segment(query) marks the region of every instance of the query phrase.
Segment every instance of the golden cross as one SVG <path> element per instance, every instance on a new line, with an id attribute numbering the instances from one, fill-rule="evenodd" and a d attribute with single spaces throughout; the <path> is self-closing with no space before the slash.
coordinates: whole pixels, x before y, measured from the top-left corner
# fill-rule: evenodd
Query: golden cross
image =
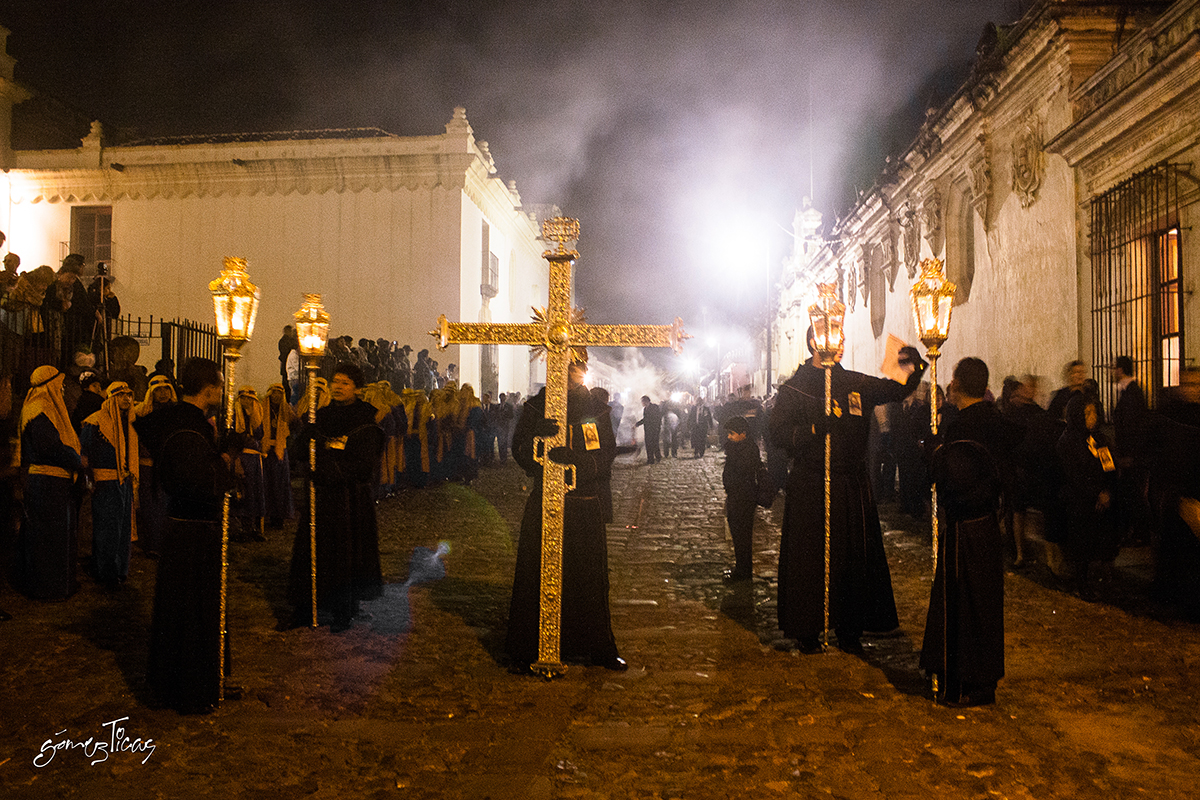
<path id="1" fill-rule="evenodd" d="M 547 360 L 544 418 L 559 420 L 559 432 L 552 438 L 535 440 L 535 459 L 543 465 L 542 502 L 541 589 L 539 624 L 539 661 L 533 668 L 548 678 L 566 671 L 560 661 L 563 513 L 566 492 L 575 487 L 573 468 L 553 462 L 545 454 L 553 447 L 566 445 L 568 371 L 573 347 L 670 347 L 678 354 L 689 335 L 684 332 L 682 320 L 677 317 L 671 326 L 631 325 L 590 325 L 579 320 L 571 311 L 571 271 L 578 252 L 564 245 L 579 238 L 579 222 L 574 219 L 558 217 L 543 222 L 542 238 L 557 243 L 557 248 L 542 253 L 549 264 L 549 296 L 546 310 L 536 310 L 532 323 L 450 323 L 444 315 L 439 317 L 437 330 L 432 332 L 442 350 L 450 344 L 493 344 L 522 345 L 545 348 Z"/>

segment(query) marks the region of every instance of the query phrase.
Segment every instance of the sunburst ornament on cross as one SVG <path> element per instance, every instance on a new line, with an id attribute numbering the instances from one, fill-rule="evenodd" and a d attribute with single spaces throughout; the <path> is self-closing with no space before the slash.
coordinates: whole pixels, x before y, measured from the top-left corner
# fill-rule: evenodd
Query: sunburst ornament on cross
<path id="1" fill-rule="evenodd" d="M 452 323 L 443 315 L 438 318 L 438 329 L 431 332 L 441 350 L 452 344 L 497 344 L 530 346 L 546 353 L 545 419 L 567 420 L 568 371 L 574 349 L 590 347 L 669 347 L 678 354 L 687 335 L 678 316 L 672 325 L 588 325 L 581 310 L 571 308 L 571 268 L 580 254 L 566 245 L 579 239 L 579 220 L 558 216 L 542 224 L 542 238 L 557 245 L 542 254 L 549 263 L 549 299 L 545 309 L 535 309 L 531 323 Z M 532 668 L 549 678 L 566 671 L 560 660 L 562 589 L 562 545 L 565 496 L 574 486 L 574 467 L 551 460 L 545 453 L 566 444 L 565 425 L 560 425 L 555 437 L 535 440 L 535 458 L 543 467 L 541 577 L 538 662 Z"/>

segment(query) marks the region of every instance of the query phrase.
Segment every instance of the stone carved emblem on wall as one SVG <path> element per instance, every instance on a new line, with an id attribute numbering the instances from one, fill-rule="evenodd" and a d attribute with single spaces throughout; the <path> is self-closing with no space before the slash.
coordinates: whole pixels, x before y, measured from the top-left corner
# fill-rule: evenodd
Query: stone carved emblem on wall
<path id="1" fill-rule="evenodd" d="M 981 134 L 978 138 L 981 145 L 981 150 L 972 161 L 969 168 L 969 183 L 971 191 L 971 201 L 974 208 L 984 222 L 985 230 L 989 225 L 990 204 L 992 195 L 992 170 L 988 143 L 986 135 Z"/>
<path id="2" fill-rule="evenodd" d="M 924 236 L 935 256 L 941 253 L 944 237 L 942 205 L 941 195 L 937 188 L 933 187 L 928 190 L 924 196 L 921 208 L 921 221 L 924 232 Z"/>
<path id="3" fill-rule="evenodd" d="M 869 271 L 871 267 L 868 248 L 870 246 L 861 246 L 857 248 L 856 261 L 856 269 L 859 286 L 859 291 L 864 307 L 866 307 L 870 298 L 871 286 L 869 276 Z"/>
<path id="4" fill-rule="evenodd" d="M 885 256 L 884 247 L 880 244 L 868 245 L 866 263 L 866 282 L 868 294 L 870 298 L 869 306 L 870 310 L 873 333 L 876 339 L 881 336 L 885 326 L 887 309 L 886 294 L 884 289 L 886 277 Z"/>
<path id="5" fill-rule="evenodd" d="M 920 224 L 916 212 L 911 203 L 907 203 L 901 213 L 900 222 L 903 234 L 904 254 L 904 260 L 909 280 L 913 279 L 916 275 L 917 268 L 920 260 Z"/>
<path id="6" fill-rule="evenodd" d="M 847 266 L 843 268 L 845 292 L 846 299 L 845 303 L 848 312 L 854 312 L 856 305 L 856 300 L 858 289 L 858 279 L 856 267 L 856 263 L 852 260 Z"/>
<path id="7" fill-rule="evenodd" d="M 1034 118 L 1021 129 L 1014 139 L 1012 147 L 1012 166 L 1013 170 L 1012 189 L 1019 196 L 1022 208 L 1028 208 L 1035 200 L 1043 179 L 1045 170 L 1045 158 L 1040 120 Z"/>
<path id="8" fill-rule="evenodd" d="M 886 225 L 881 245 L 882 259 L 882 266 L 887 282 L 889 292 L 894 292 L 894 285 L 899 269 L 899 262 L 897 250 L 897 238 L 899 231 L 899 222 L 894 218 L 890 218 Z"/>

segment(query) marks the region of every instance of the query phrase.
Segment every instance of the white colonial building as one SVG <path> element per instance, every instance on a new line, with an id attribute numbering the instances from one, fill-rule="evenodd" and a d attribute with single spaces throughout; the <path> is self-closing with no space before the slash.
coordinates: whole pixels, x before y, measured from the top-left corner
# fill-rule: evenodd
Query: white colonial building
<path id="1" fill-rule="evenodd" d="M 184 137 L 105 147 L 99 123 L 75 150 L 12 150 L 8 124 L 13 106 L 30 94 L 12 81 L 12 60 L 0 55 L 0 164 L 0 229 L 9 235 L 8 248 L 22 257 L 22 269 L 59 262 L 70 251 L 110 264 L 124 313 L 212 322 L 207 282 L 218 276 L 224 256 L 244 256 L 263 295 L 254 340 L 245 348 L 238 378 L 262 387 L 278 378 L 276 340 L 307 292 L 319 292 L 332 319 L 332 335 L 393 339 L 419 350 L 433 347 L 432 330 L 439 314 L 463 321 L 526 322 L 532 306 L 546 305 L 547 273 L 537 221 L 524 209 L 514 183 L 502 183 L 486 143 L 476 139 L 463 108 L 456 109 L 442 134 L 401 138 L 376 129 Z M 458 363 L 460 379 L 482 389 L 527 391 L 539 380 L 524 348 L 456 346 L 434 356 L 442 367 Z"/>
<path id="2" fill-rule="evenodd" d="M 950 339 L 943 348 L 945 373 L 962 357 L 975 354 L 989 362 L 995 391 L 1006 374 L 1041 373 L 1055 384 L 1066 361 L 1082 357 L 1105 386 L 1109 374 L 1100 368 L 1122 353 L 1133 357 L 1142 383 L 1153 397 L 1177 381 L 1179 366 L 1194 363 L 1196 350 L 1185 334 L 1200 321 L 1186 265 L 1200 261 L 1200 244 L 1191 233 L 1199 195 L 1193 167 L 1200 155 L 1200 0 L 1102 4 L 1072 0 L 1042 0 L 1014 25 L 987 30 L 971 77 L 945 106 L 931 113 L 916 140 L 825 236 L 821 247 L 798 248 L 787 268 L 776 319 L 775 355 L 780 381 L 805 357 L 803 335 L 815 283 L 837 281 L 848 310 L 846 364 L 866 372 L 877 371 L 889 332 L 916 345 L 909 291 L 921 260 L 934 257 L 945 260 L 947 276 L 959 286 Z"/>

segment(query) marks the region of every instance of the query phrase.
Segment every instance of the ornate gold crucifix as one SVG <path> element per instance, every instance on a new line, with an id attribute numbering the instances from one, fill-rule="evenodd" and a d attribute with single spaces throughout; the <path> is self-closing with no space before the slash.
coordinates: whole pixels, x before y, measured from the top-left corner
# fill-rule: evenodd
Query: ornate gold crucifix
<path id="1" fill-rule="evenodd" d="M 536 312 L 532 323 L 450 323 L 444 315 L 439 317 L 437 330 L 432 332 L 442 350 L 450 344 L 494 344 L 521 345 L 546 348 L 545 418 L 559 420 L 559 433 L 552 438 L 535 440 L 535 459 L 543 465 L 542 502 L 541 591 L 539 625 L 539 660 L 532 668 L 549 678 L 566 670 L 560 661 L 563 513 L 566 492 L 574 487 L 573 467 L 553 462 L 545 455 L 551 448 L 566 445 L 568 371 L 572 347 L 670 347 L 678 354 L 687 335 L 679 318 L 670 326 L 634 325 L 589 325 L 571 314 L 571 267 L 580 254 L 564 245 L 579 239 L 579 222 L 573 218 L 557 217 L 543 222 L 542 238 L 557 243 L 556 249 L 544 251 L 543 256 L 549 263 L 549 295 L 547 309 Z M 573 479 L 568 484 L 568 471 Z"/>

